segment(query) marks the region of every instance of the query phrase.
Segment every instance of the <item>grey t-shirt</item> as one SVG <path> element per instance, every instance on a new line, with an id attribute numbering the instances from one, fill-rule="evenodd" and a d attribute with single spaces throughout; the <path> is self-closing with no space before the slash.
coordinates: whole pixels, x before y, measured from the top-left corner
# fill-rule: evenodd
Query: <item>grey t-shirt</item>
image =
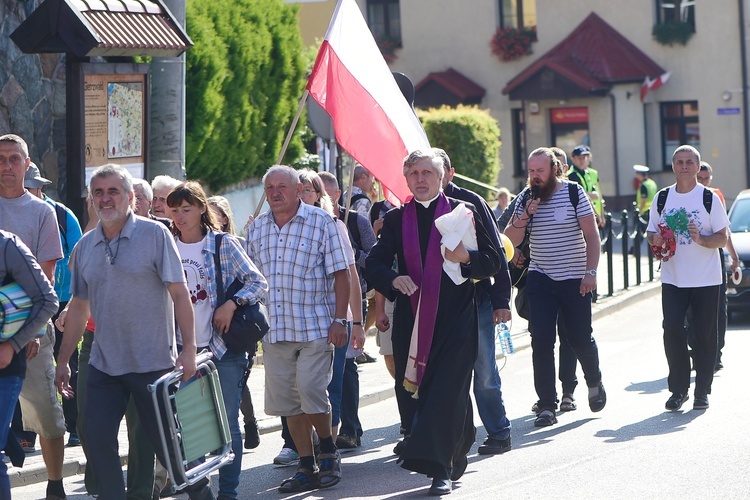
<path id="1" fill-rule="evenodd" d="M 185 282 L 183 270 L 174 240 L 163 224 L 131 214 L 118 237 L 113 238 L 109 244 L 114 264 L 109 264 L 106 258 L 106 247 L 101 225 L 83 236 L 77 245 L 71 258 L 71 292 L 74 297 L 90 301 L 91 311 L 95 324 L 95 334 L 90 361 L 92 366 L 112 376 L 128 373 L 143 373 L 174 368 L 176 354 L 175 345 L 173 304 L 167 288 L 170 283 Z"/>
<path id="2" fill-rule="evenodd" d="M 54 209 L 47 203 L 27 192 L 17 198 L 6 198 L 0 197 L 0 229 L 16 234 L 30 250 L 39 263 L 57 260 L 63 258 L 63 253 Z"/>

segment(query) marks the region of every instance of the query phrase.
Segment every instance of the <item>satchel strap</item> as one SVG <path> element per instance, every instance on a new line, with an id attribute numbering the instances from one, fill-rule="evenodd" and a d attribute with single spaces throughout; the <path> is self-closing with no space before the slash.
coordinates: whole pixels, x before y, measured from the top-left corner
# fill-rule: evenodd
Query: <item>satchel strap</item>
<path id="1" fill-rule="evenodd" d="M 217 287 L 217 307 L 221 305 L 225 302 L 225 295 L 220 258 L 220 248 L 223 237 L 223 233 L 219 233 L 215 235 L 215 248 L 214 259 Z"/>

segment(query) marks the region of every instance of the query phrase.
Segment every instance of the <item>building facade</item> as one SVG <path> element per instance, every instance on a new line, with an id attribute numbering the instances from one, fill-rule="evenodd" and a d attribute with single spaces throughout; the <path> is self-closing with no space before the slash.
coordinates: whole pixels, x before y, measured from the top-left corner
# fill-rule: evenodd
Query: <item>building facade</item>
<path id="1" fill-rule="evenodd" d="M 714 169 L 714 182 L 730 200 L 748 184 L 747 121 L 747 52 L 743 42 L 747 25 L 748 0 L 716 0 L 710 3 L 691 0 L 630 0 L 626 3 L 607 0 L 413 0 L 356 0 L 377 40 L 397 46 L 390 61 L 391 70 L 405 73 L 416 83 L 418 106 L 477 102 L 499 121 L 503 144 L 499 154 L 503 167 L 497 182 L 517 193 L 526 178 L 525 156 L 537 146 L 557 145 L 569 152 L 576 144 L 585 143 L 593 150 L 592 166 L 598 170 L 608 210 L 620 210 L 635 198 L 633 164 L 646 164 L 660 187 L 673 183 L 670 155 L 679 144 L 694 144 Z M 324 36 L 329 18 L 306 16 L 305 7 L 332 13 L 336 1 L 303 2 L 300 12 L 300 28 L 313 39 Z M 535 28 L 536 36 L 527 55 L 511 44 L 529 40 L 514 38 L 514 29 Z M 492 51 L 492 42 L 499 29 L 505 37 L 495 45 L 507 47 L 506 61 Z M 685 36 L 686 42 L 661 43 L 654 37 L 655 32 L 669 40 Z M 642 100 L 642 88 L 647 77 L 652 83 Z M 662 86 L 659 77 L 669 77 Z"/>

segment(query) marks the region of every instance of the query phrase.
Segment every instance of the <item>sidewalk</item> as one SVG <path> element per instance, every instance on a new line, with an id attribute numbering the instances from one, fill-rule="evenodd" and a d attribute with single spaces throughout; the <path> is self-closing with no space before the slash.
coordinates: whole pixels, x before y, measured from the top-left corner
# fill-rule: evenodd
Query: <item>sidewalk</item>
<path id="1" fill-rule="evenodd" d="M 374 337 L 369 336 L 366 345 L 367 351 L 378 359 L 378 362 L 359 365 L 360 387 L 360 406 L 365 406 L 382 401 L 393 396 L 393 380 L 388 373 L 378 352 Z M 632 286 L 627 290 L 622 290 L 622 277 L 615 279 L 615 289 L 621 290 L 610 297 L 600 297 L 597 303 L 593 304 L 593 315 L 594 321 L 609 314 L 620 310 L 638 301 L 655 297 L 659 294 L 660 282 L 648 282 L 639 286 Z M 267 416 L 263 411 L 264 405 L 264 374 L 262 359 L 257 359 L 249 379 L 249 384 L 261 435 L 280 431 L 280 418 Z M 11 482 L 11 487 L 21 486 L 48 480 L 38 443 L 36 452 L 26 455 L 25 467 L 19 468 L 12 467 L 8 462 L 8 472 Z M 84 473 L 86 460 L 82 447 L 65 448 L 65 457 L 63 477 Z M 517 351 L 529 348 L 530 342 L 526 321 L 516 316 L 511 330 L 514 346 Z M 127 435 L 124 420 L 119 432 L 120 453 L 124 465 L 127 461 Z M 600 290 L 606 291 L 606 265 L 600 267 L 598 283 Z M 604 335 L 606 332 L 597 332 L 594 326 L 594 335 Z M 498 359 L 503 358 L 498 346 Z"/>

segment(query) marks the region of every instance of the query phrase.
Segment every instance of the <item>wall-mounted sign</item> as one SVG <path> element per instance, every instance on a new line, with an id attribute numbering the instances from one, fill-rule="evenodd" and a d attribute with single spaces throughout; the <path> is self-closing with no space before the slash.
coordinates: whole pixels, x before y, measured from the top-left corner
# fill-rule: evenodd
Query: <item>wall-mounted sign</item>
<path id="1" fill-rule="evenodd" d="M 738 107 L 731 107 L 727 108 L 717 108 L 717 114 L 720 115 L 739 115 L 740 113 L 740 108 Z"/>
<path id="2" fill-rule="evenodd" d="M 578 107 L 576 108 L 557 108 L 550 110 L 551 123 L 554 124 L 579 123 L 588 123 L 589 118 L 588 115 L 588 107 Z"/>
<path id="3" fill-rule="evenodd" d="M 107 163 L 116 163 L 128 168 L 134 176 L 143 177 L 145 160 L 146 92 L 146 74 L 84 74 L 84 108 L 85 140 L 84 153 L 87 182 L 93 169 Z"/>

